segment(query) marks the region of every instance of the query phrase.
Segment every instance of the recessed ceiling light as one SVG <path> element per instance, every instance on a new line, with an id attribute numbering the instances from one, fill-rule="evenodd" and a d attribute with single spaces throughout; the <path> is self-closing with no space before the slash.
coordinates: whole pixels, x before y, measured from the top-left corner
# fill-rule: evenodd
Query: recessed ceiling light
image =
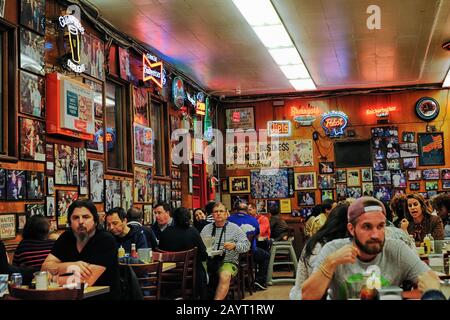
<path id="1" fill-rule="evenodd" d="M 312 90 L 316 90 L 317 88 L 311 78 L 307 78 L 309 79 L 300 79 L 290 80 L 290 82 L 297 91 L 303 91 Z"/>
<path id="2" fill-rule="evenodd" d="M 306 68 L 303 64 L 295 65 L 280 66 L 280 68 L 285 75 L 287 79 L 297 79 L 310 78 L 309 74 Z"/>

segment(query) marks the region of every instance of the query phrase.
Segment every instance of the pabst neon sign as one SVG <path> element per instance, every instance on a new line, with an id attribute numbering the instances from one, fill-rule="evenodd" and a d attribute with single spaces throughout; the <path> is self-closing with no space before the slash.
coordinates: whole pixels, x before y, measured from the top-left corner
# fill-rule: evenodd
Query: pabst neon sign
<path id="1" fill-rule="evenodd" d="M 328 136 L 332 137 L 336 137 L 340 136 L 344 134 L 344 130 L 348 123 L 348 116 L 344 112 L 336 111 L 331 111 L 322 115 L 321 125 Z"/>
<path id="2" fill-rule="evenodd" d="M 84 33 L 84 29 L 80 22 L 81 16 L 80 9 L 77 5 L 68 6 L 66 12 L 71 13 L 63 16 L 59 16 L 59 23 L 62 28 L 65 28 L 67 25 L 69 42 L 71 50 L 71 58 L 67 59 L 66 64 L 69 69 L 77 73 L 81 73 L 86 71 L 86 66 L 81 63 L 80 49 L 81 47 L 81 37 Z"/>

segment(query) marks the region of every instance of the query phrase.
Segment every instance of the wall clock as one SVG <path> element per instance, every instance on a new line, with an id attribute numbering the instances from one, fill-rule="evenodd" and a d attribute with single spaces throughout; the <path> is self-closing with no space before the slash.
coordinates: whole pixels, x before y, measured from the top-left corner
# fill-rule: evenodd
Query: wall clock
<path id="1" fill-rule="evenodd" d="M 415 111 L 417 115 L 421 120 L 428 121 L 434 120 L 438 115 L 440 110 L 439 104 L 435 99 L 428 97 L 423 97 L 416 102 L 415 107 Z"/>

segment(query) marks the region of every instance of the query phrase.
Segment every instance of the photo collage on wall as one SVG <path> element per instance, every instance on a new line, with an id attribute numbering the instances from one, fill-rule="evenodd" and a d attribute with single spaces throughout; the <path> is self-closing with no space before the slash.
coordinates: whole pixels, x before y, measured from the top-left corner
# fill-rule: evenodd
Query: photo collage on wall
<path id="1" fill-rule="evenodd" d="M 85 83 L 90 86 L 93 91 L 94 95 L 94 120 L 95 132 L 94 137 L 92 141 L 86 141 L 86 149 L 91 152 L 100 153 L 104 153 L 104 127 L 103 116 L 104 112 L 103 93 L 103 85 L 100 83 L 86 79 L 83 79 Z"/>
<path id="2" fill-rule="evenodd" d="M 180 169 L 172 167 L 171 176 L 172 179 L 171 184 L 171 203 L 172 209 L 176 208 L 181 207 L 182 199 L 182 190 L 181 173 Z"/>

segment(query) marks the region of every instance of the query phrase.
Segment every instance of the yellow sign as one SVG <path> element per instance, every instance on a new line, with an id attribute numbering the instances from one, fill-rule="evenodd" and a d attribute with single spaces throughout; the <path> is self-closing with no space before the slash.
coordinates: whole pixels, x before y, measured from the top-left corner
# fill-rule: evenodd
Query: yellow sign
<path id="1" fill-rule="evenodd" d="M 289 213 L 289 215 L 292 211 L 291 204 L 291 199 L 281 199 L 280 202 L 280 212 L 283 213 Z"/>

